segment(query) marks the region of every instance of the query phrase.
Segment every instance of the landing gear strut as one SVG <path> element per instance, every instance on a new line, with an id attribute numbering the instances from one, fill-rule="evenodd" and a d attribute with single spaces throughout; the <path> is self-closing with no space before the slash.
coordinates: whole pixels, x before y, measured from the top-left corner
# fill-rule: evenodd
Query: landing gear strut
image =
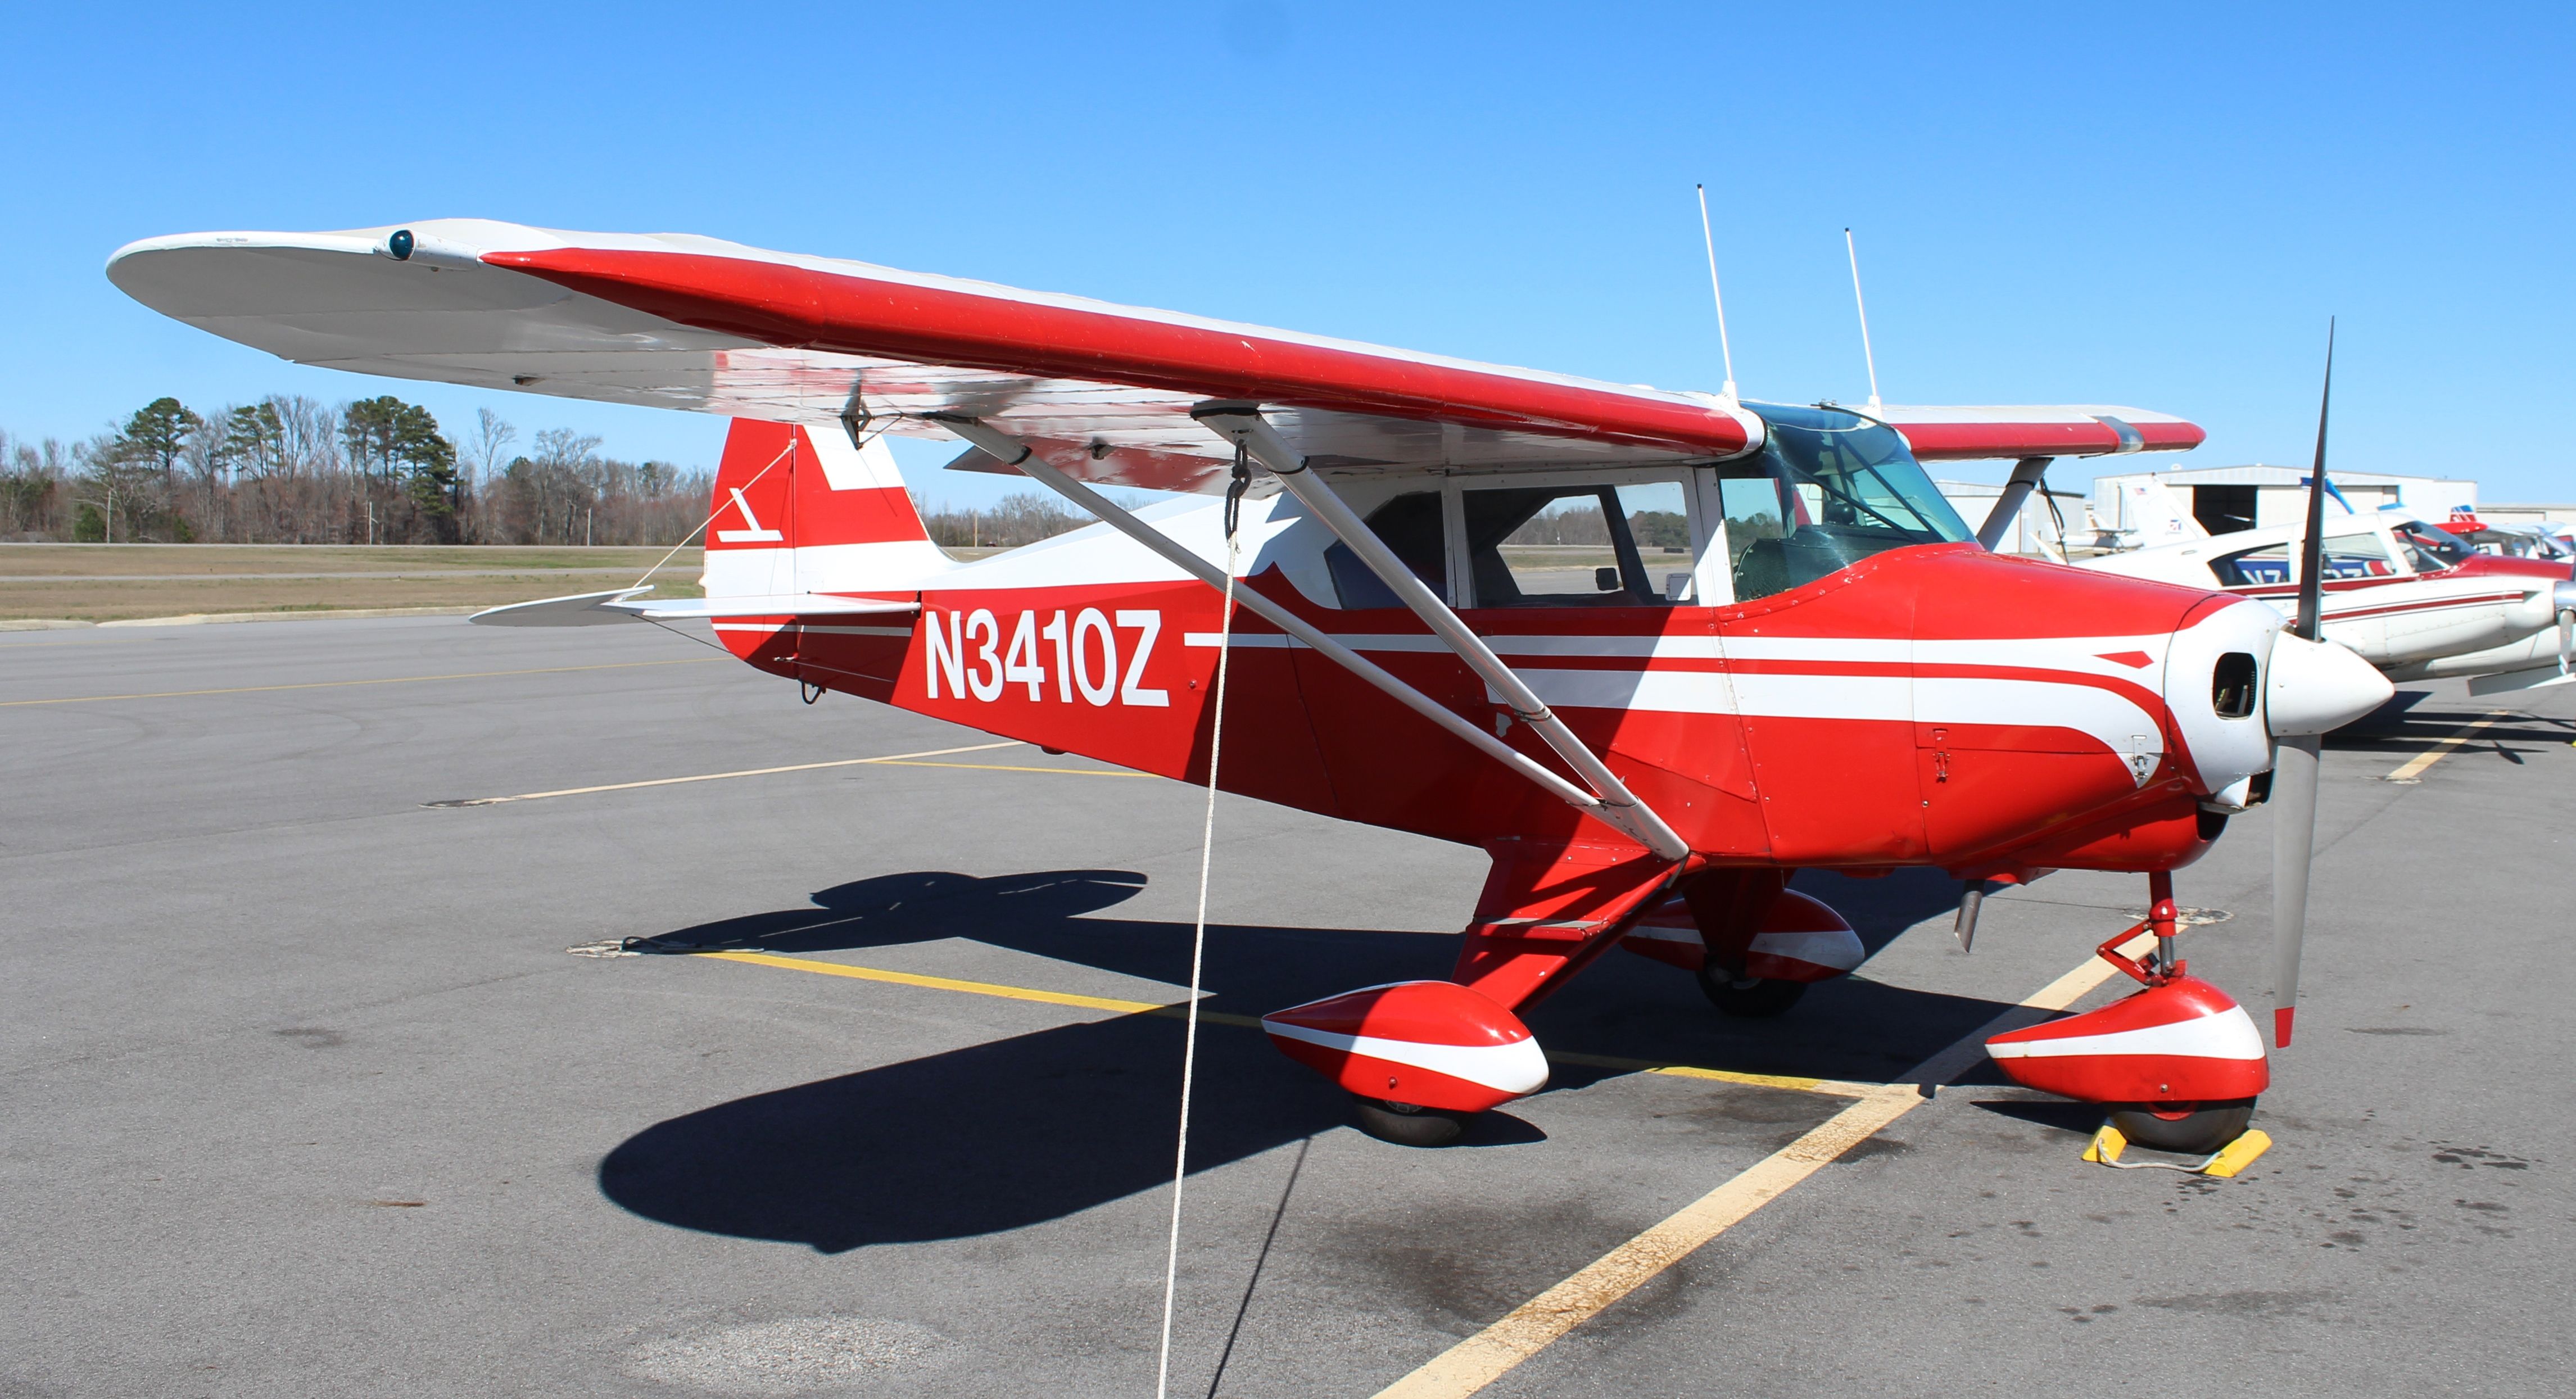
<path id="1" fill-rule="evenodd" d="M 2151 907 L 2146 919 L 2103 943 L 2097 954 L 2141 985 L 2140 991 L 2095 1011 L 1995 1036 L 1987 1050 L 2010 1077 L 2026 1086 L 2103 1106 L 2109 1114 L 2109 1129 L 2128 1141 L 2163 1151 L 2190 1154 L 2211 1153 L 2246 1137 L 2256 1096 L 2270 1084 L 2261 1035 L 2242 1008 L 2218 988 L 2190 976 L 2175 946 L 2179 917 L 2168 872 L 2150 872 Z M 2133 958 L 2122 949 L 2141 933 L 2153 936 L 2156 949 L 2145 961 Z"/>

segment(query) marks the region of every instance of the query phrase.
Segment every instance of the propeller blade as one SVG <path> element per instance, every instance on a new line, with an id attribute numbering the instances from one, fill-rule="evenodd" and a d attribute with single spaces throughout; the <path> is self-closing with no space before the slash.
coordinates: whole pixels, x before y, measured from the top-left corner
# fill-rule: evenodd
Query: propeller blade
<path id="1" fill-rule="evenodd" d="M 2274 1011 L 2275 1047 L 2286 1048 L 2291 1041 L 2313 851 L 2321 740 L 2319 735 L 2276 737 L 2272 802 L 2275 806 Z M 2306 514 L 2306 532 L 2302 553 L 2298 615 L 2290 631 L 2306 641 L 2322 639 L 2323 547 L 2322 535 L 2335 322 L 2330 318 L 2325 374 Z"/>
<path id="2" fill-rule="evenodd" d="M 2558 662 L 2562 675 L 2569 673 L 2572 664 L 2576 664 L 2576 611 L 2562 610 L 2557 613 L 2558 639 Z"/>
<path id="3" fill-rule="evenodd" d="M 2322 587 L 2322 516 L 2327 489 L 2326 470 L 2328 414 L 2330 410 L 2334 323 L 2330 320 L 2324 384 L 2305 521 L 2306 533 L 2303 545 L 2298 615 L 2292 630 L 2307 641 L 2321 639 Z"/>
<path id="4" fill-rule="evenodd" d="M 2313 851 L 2321 737 L 2311 735 L 2285 738 L 2277 743 L 2271 796 L 2275 825 L 2274 880 L 2274 1035 L 2276 1047 L 2286 1048 L 2291 1042 Z"/>

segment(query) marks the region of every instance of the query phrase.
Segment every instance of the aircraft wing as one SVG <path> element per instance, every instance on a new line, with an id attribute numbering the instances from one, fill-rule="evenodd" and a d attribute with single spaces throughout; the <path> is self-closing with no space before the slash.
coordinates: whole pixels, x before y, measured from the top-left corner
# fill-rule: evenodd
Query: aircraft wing
<path id="1" fill-rule="evenodd" d="M 1021 440 L 1088 449 L 1050 455 L 1093 483 L 1185 491 L 1221 489 L 1232 452 L 1188 413 L 1205 400 L 1255 400 L 1296 450 L 1324 467 L 1638 465 L 1731 458 L 1761 443 L 1755 415 L 1722 398 L 1488 364 L 689 236 L 575 233 L 481 220 L 436 220 L 400 227 L 324 233 L 203 233 L 144 240 L 117 251 L 107 271 L 119 288 L 165 314 L 293 361 L 383 375 L 873 432 L 949 437 L 928 414 L 970 414 Z M 1974 431 L 1998 410 L 1920 410 L 1920 427 L 1949 447 L 1932 455 L 2022 455 L 2023 439 L 2045 437 L 2061 452 L 2115 451 L 2124 439 L 2081 410 L 2012 410 L 2011 432 Z"/>
<path id="2" fill-rule="evenodd" d="M 2104 455 L 2193 449 L 2205 441 L 2205 431 L 2186 420 L 2146 410 L 2112 405 L 1890 406 L 1878 414 L 1902 433 L 1919 461 Z"/>

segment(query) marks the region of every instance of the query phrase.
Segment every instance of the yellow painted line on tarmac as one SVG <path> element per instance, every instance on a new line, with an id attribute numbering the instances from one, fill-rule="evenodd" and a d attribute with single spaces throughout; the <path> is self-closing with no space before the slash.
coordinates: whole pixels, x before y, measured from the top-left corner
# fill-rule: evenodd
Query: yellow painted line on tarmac
<path id="1" fill-rule="evenodd" d="M 971 765 L 927 764 L 911 761 L 923 758 L 1020 746 L 1020 741 L 1014 740 L 879 757 L 838 760 L 626 782 L 486 798 L 459 799 L 421 804 L 437 808 L 474 807 L 654 787 L 862 765 L 965 766 Z"/>
<path id="2" fill-rule="evenodd" d="M 1187 1002 L 1159 1003 L 1084 996 L 999 984 L 887 971 L 845 963 L 753 952 L 716 951 L 685 954 L 892 984 L 1129 1013 L 1185 1019 Z M 1549 1051 L 1546 1058 L 1555 1063 L 1858 1098 L 1879 1092 L 1884 1085 L 1795 1076 L 1757 1074 L 1618 1057 Z M 1261 1028 L 1260 1017 L 1212 1010 L 1201 1007 L 1201 1022 L 1244 1028 Z"/>
<path id="3" fill-rule="evenodd" d="M 2392 782 L 2416 781 L 2425 770 L 2466 743 L 2479 731 L 2511 715 L 2513 711 L 2495 710 L 2485 718 L 2470 723 L 2386 775 L 2384 780 Z"/>
<path id="4" fill-rule="evenodd" d="M 1789 1075 L 1773 1075 L 1705 1068 L 1656 1060 L 1644 1060 L 1569 1052 L 1547 1051 L 1550 1062 L 1600 1068 L 1858 1098 L 1877 1092 L 1886 1085 Z"/>
<path id="5" fill-rule="evenodd" d="M 1162 1012 L 1170 1008 L 1163 1004 L 1074 994 L 999 984 L 898 972 L 835 962 L 746 951 L 714 951 L 686 955 L 891 984 L 1129 1014 Z"/>
<path id="6" fill-rule="evenodd" d="M 0 707 L 15 707 L 223 695 L 428 682 L 713 663 L 718 657 L 691 657 L 668 660 L 548 667 L 496 671 L 217 688 L 163 692 L 148 692 L 6 701 L 0 701 Z"/>
<path id="7" fill-rule="evenodd" d="M 2117 973 L 2099 957 L 2090 960 L 1919 1065 L 1900 1081 L 1879 1087 L 1788 1145 L 1379 1392 L 1377 1399 L 1459 1399 L 1476 1393 L 1913 1109 L 1983 1054 L 1983 1040 L 2025 1019 L 2027 1010 L 2060 1011 Z M 2121 949 L 2134 956 L 2152 941 L 2143 933 Z"/>
<path id="8" fill-rule="evenodd" d="M 1118 769 L 1061 767 L 918 761 L 907 758 L 886 758 L 862 761 L 904 766 L 1014 772 L 1101 776 L 1132 778 L 1150 777 L 1154 774 Z"/>

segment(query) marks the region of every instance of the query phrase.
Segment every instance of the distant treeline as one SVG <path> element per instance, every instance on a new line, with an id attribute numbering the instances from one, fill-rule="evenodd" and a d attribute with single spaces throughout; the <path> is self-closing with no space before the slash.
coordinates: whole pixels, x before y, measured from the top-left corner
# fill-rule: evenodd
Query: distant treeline
<path id="1" fill-rule="evenodd" d="M 476 544 L 676 544 L 702 524 L 710 508 L 711 475 L 661 462 L 630 463 L 599 455 L 601 439 L 564 429 L 542 430 L 519 452 L 519 430 L 484 408 L 471 432 L 454 438 L 423 408 L 387 395 L 332 407 L 302 396 L 276 396 L 201 414 L 166 396 L 137 411 L 121 425 L 80 443 L 17 440 L 0 431 L 0 540 L 91 542 L 176 542 Z"/>
<path id="2" fill-rule="evenodd" d="M 1502 542 L 1513 545 L 1609 545 L 1611 541 L 1606 518 L 1598 505 L 1564 506 L 1539 513 Z M 1641 548 L 1688 547 L 1690 542 L 1687 518 L 1677 512 L 1642 510 L 1629 514 L 1628 521 L 1633 542 Z"/>
<path id="3" fill-rule="evenodd" d="M 1011 547 L 1032 543 L 1093 523 L 1089 516 L 1072 512 L 1052 498 L 1032 492 L 1016 492 L 989 507 L 962 509 L 947 507 L 922 510 L 923 523 L 933 542 L 948 548 Z"/>
<path id="4" fill-rule="evenodd" d="M 0 541 L 668 545 L 680 543 L 708 520 L 713 475 L 656 461 L 631 463 L 599 455 L 601 439 L 564 429 L 542 430 L 518 453 L 519 431 L 486 408 L 462 440 L 446 434 L 428 410 L 387 395 L 332 407 L 301 396 L 276 396 L 201 414 L 166 396 L 137 411 L 121 425 L 75 444 L 17 439 L 0 430 Z M 1049 497 L 1023 491 L 988 507 L 921 511 L 933 542 L 950 547 L 1016 547 L 1091 523 Z"/>

